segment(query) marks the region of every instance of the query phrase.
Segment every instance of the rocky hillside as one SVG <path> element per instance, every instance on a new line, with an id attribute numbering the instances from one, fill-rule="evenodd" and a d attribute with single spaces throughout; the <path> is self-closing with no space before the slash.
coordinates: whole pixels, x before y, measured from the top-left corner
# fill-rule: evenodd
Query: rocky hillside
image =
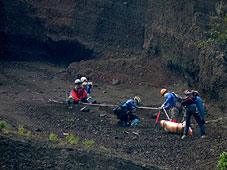
<path id="1" fill-rule="evenodd" d="M 210 44 L 202 48 L 198 48 L 198 44 L 202 41 L 208 39 L 208 34 L 213 27 L 214 21 L 222 19 L 226 12 L 226 2 L 217 0 L 187 1 L 168 0 L 164 1 L 149 0 L 118 0 L 114 1 L 104 0 L 95 1 L 91 0 L 79 0 L 75 1 L 69 0 L 9 0 L 0 2 L 0 16 L 1 58 L 8 59 L 30 60 L 37 59 L 47 59 L 65 61 L 70 62 L 91 59 L 99 59 L 99 61 L 108 59 L 109 66 L 104 69 L 99 69 L 100 72 L 115 70 L 115 74 L 119 74 L 139 79 L 152 84 L 162 86 L 167 85 L 173 82 L 174 78 L 179 77 L 191 87 L 199 89 L 203 98 L 205 98 L 209 101 L 218 101 L 222 111 L 226 106 L 226 86 L 227 82 L 226 71 L 226 42 L 222 45 L 217 43 Z M 226 22 L 221 24 L 225 27 Z"/>

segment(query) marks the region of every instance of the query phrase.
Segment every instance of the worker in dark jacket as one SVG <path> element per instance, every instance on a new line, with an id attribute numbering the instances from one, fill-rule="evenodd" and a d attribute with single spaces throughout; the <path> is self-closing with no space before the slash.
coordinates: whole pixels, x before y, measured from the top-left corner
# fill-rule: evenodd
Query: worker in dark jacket
<path id="1" fill-rule="evenodd" d="M 182 139 L 185 139 L 187 136 L 190 125 L 190 119 L 192 115 L 193 115 L 199 125 L 200 128 L 201 138 L 206 138 L 205 133 L 204 123 L 203 123 L 201 119 L 200 114 L 201 113 L 197 112 L 197 108 L 202 111 L 202 109 L 204 113 L 204 110 L 200 102 L 197 97 L 199 96 L 194 96 L 190 90 L 185 90 L 184 93 L 186 96 L 187 97 L 183 99 L 182 104 L 185 107 L 186 111 L 185 120 L 186 118 L 186 126 L 185 126 L 183 134 Z"/>
<path id="2" fill-rule="evenodd" d="M 117 115 L 117 119 L 120 119 L 119 124 L 124 127 L 127 126 L 133 126 L 138 125 L 138 124 L 140 120 L 137 116 L 132 113 L 133 108 L 137 108 L 138 105 L 141 105 L 141 99 L 137 96 L 135 96 L 134 99 L 130 99 L 128 100 L 123 104 L 114 109 L 114 113 Z"/>

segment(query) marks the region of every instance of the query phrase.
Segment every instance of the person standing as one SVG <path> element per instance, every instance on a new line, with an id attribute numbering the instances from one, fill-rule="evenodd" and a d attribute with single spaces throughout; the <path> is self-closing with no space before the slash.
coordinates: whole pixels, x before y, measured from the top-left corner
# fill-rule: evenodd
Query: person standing
<path id="1" fill-rule="evenodd" d="M 183 136 L 182 135 L 181 139 L 185 139 L 187 136 L 190 125 L 190 120 L 192 115 L 196 120 L 200 128 L 201 139 L 202 138 L 208 138 L 205 135 L 205 131 L 204 124 L 200 116 L 202 114 L 200 114 L 200 110 L 203 115 L 204 113 L 204 109 L 199 100 L 198 96 L 194 96 L 192 92 L 190 90 L 186 90 L 185 89 L 184 94 L 186 97 L 187 98 L 183 99 L 182 104 L 185 108 L 186 110 L 185 120 L 186 118 L 186 125 L 184 129 Z M 197 108 L 199 111 L 199 112 L 197 112 Z"/>
<path id="2" fill-rule="evenodd" d="M 202 100 L 199 96 L 199 92 L 195 90 L 190 91 L 192 92 L 192 94 L 195 98 L 195 102 L 197 106 L 200 116 L 202 123 L 205 124 L 205 111 L 204 106 Z"/>
<path id="3" fill-rule="evenodd" d="M 182 111 L 182 106 L 180 102 L 178 100 L 179 97 L 174 93 L 168 93 L 168 90 L 166 89 L 161 89 L 160 94 L 166 98 L 166 99 L 162 105 L 161 104 L 161 108 L 163 108 L 168 111 L 169 109 L 170 113 L 170 117 L 171 121 L 175 122 L 179 122 L 181 121 L 180 118 Z"/>

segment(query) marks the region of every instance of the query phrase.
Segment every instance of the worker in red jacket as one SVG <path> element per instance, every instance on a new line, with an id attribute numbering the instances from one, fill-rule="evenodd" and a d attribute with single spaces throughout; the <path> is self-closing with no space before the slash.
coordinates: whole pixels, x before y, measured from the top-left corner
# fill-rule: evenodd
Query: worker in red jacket
<path id="1" fill-rule="evenodd" d="M 86 90 L 86 89 L 81 86 L 82 83 L 80 79 L 76 79 L 75 82 L 75 87 L 71 90 L 70 95 L 67 102 L 69 103 L 67 104 L 77 104 L 81 102 L 85 102 L 85 103 L 87 102 L 87 98 L 88 96 Z"/>

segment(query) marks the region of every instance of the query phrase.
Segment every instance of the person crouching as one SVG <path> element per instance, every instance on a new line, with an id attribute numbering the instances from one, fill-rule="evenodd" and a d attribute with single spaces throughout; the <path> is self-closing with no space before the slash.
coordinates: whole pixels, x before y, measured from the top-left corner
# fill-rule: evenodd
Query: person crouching
<path id="1" fill-rule="evenodd" d="M 137 96 L 135 96 L 134 99 L 130 99 L 125 102 L 125 103 L 120 106 L 119 106 L 113 110 L 119 120 L 119 124 L 124 127 L 127 126 L 133 126 L 138 125 L 138 124 L 140 120 L 134 113 L 133 115 L 133 108 L 137 108 L 140 104 L 141 106 L 141 99 Z"/>
<path id="2" fill-rule="evenodd" d="M 84 87 L 83 86 L 83 85 L 80 79 L 76 79 L 75 82 L 75 87 L 71 90 L 70 95 L 67 102 L 69 104 L 77 104 L 81 102 L 87 103 L 87 98 L 88 96 Z"/>

